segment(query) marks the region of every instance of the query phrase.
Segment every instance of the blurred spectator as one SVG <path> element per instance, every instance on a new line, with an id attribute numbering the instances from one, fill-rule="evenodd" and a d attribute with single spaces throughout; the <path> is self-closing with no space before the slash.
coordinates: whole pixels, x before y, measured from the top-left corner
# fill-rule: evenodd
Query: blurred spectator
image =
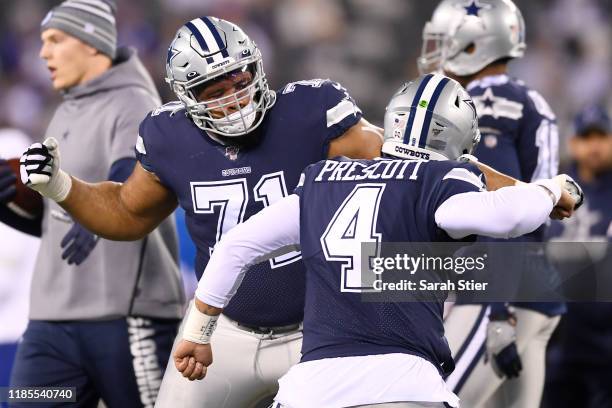
<path id="1" fill-rule="evenodd" d="M 585 195 L 585 203 L 567 223 L 554 222 L 551 231 L 558 241 L 583 242 L 583 245 L 564 246 L 560 243 L 561 250 L 555 250 L 562 266 L 581 272 L 564 284 L 574 298 L 588 295 L 590 300 L 595 300 L 594 294 L 601 293 L 601 286 L 609 287 L 610 283 L 600 279 L 609 275 L 609 269 L 599 276 L 600 267 L 594 266 L 583 268 L 584 264 L 603 263 L 603 256 L 610 256 L 610 245 L 597 244 L 593 242 L 612 242 L 612 155 L 612 132 L 610 118 L 603 107 L 593 105 L 583 110 L 575 119 L 575 136 L 569 139 L 570 152 L 574 160 L 567 172 L 582 185 Z M 588 408 L 612 406 L 612 379 L 609 374 L 612 357 L 612 303 L 568 303 L 568 310 L 549 349 L 547 370 L 548 374 L 544 400 L 544 407 L 581 407 Z"/>

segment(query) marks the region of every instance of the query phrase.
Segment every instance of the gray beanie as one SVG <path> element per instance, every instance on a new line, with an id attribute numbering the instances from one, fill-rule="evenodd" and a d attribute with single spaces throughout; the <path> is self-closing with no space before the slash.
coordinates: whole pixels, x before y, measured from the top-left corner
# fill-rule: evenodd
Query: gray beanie
<path id="1" fill-rule="evenodd" d="M 107 55 L 112 59 L 116 57 L 117 39 L 117 33 L 115 19 L 116 6 L 112 0 L 67 0 L 51 10 L 45 17 L 41 24 L 41 32 L 50 28 L 55 28 L 65 32 L 70 35 L 75 37 L 88 44 Z"/>

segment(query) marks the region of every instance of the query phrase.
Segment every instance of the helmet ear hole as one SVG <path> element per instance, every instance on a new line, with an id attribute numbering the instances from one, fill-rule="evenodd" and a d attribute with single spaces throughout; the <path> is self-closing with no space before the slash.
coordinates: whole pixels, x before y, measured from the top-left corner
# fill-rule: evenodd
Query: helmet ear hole
<path id="1" fill-rule="evenodd" d="M 460 106 L 460 102 L 459 95 L 457 95 L 455 99 L 455 102 L 454 103 L 457 108 L 461 107 Z"/>
<path id="2" fill-rule="evenodd" d="M 475 52 L 476 48 L 476 47 L 474 43 L 475 42 L 471 42 L 461 51 L 464 52 L 468 54 L 472 54 Z"/>

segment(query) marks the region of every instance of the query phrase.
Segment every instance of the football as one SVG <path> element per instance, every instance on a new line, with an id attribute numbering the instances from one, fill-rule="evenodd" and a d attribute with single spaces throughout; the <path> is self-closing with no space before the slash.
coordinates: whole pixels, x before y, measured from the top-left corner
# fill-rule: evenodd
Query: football
<path id="1" fill-rule="evenodd" d="M 27 187 L 21 182 L 20 173 L 20 165 L 19 158 L 7 159 L 8 164 L 17 177 L 16 183 L 16 195 L 12 202 L 8 204 L 9 208 L 10 208 L 17 213 L 28 218 L 33 218 L 41 214 L 43 209 L 43 205 L 42 196 L 35 191 Z"/>

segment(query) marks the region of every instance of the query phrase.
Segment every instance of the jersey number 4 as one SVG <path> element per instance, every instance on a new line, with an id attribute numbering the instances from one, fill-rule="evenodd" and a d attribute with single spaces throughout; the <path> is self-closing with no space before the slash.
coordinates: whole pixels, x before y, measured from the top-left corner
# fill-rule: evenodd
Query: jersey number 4
<path id="1" fill-rule="evenodd" d="M 246 177 L 224 181 L 198 182 L 191 182 L 191 189 L 194 212 L 198 214 L 215 214 L 218 210 L 219 214 L 216 236 L 216 243 L 220 240 L 224 234 L 243 221 L 249 198 L 249 191 Z M 266 207 L 278 200 L 288 195 L 283 171 L 263 175 L 253 189 L 254 198 Z M 301 258 L 301 252 L 294 251 L 269 260 L 271 268 L 277 268 L 295 262 Z M 210 248 L 211 253 L 214 248 Z"/>
<path id="2" fill-rule="evenodd" d="M 340 206 L 332 218 L 320 239 L 326 260 L 332 262 L 342 262 L 341 273 L 341 292 L 361 292 L 371 290 L 374 276 L 369 265 L 370 261 L 380 253 L 381 234 L 376 232 L 376 227 L 381 198 L 386 184 L 372 183 L 357 185 Z M 362 271 L 362 263 L 367 263 L 369 267 Z"/>

